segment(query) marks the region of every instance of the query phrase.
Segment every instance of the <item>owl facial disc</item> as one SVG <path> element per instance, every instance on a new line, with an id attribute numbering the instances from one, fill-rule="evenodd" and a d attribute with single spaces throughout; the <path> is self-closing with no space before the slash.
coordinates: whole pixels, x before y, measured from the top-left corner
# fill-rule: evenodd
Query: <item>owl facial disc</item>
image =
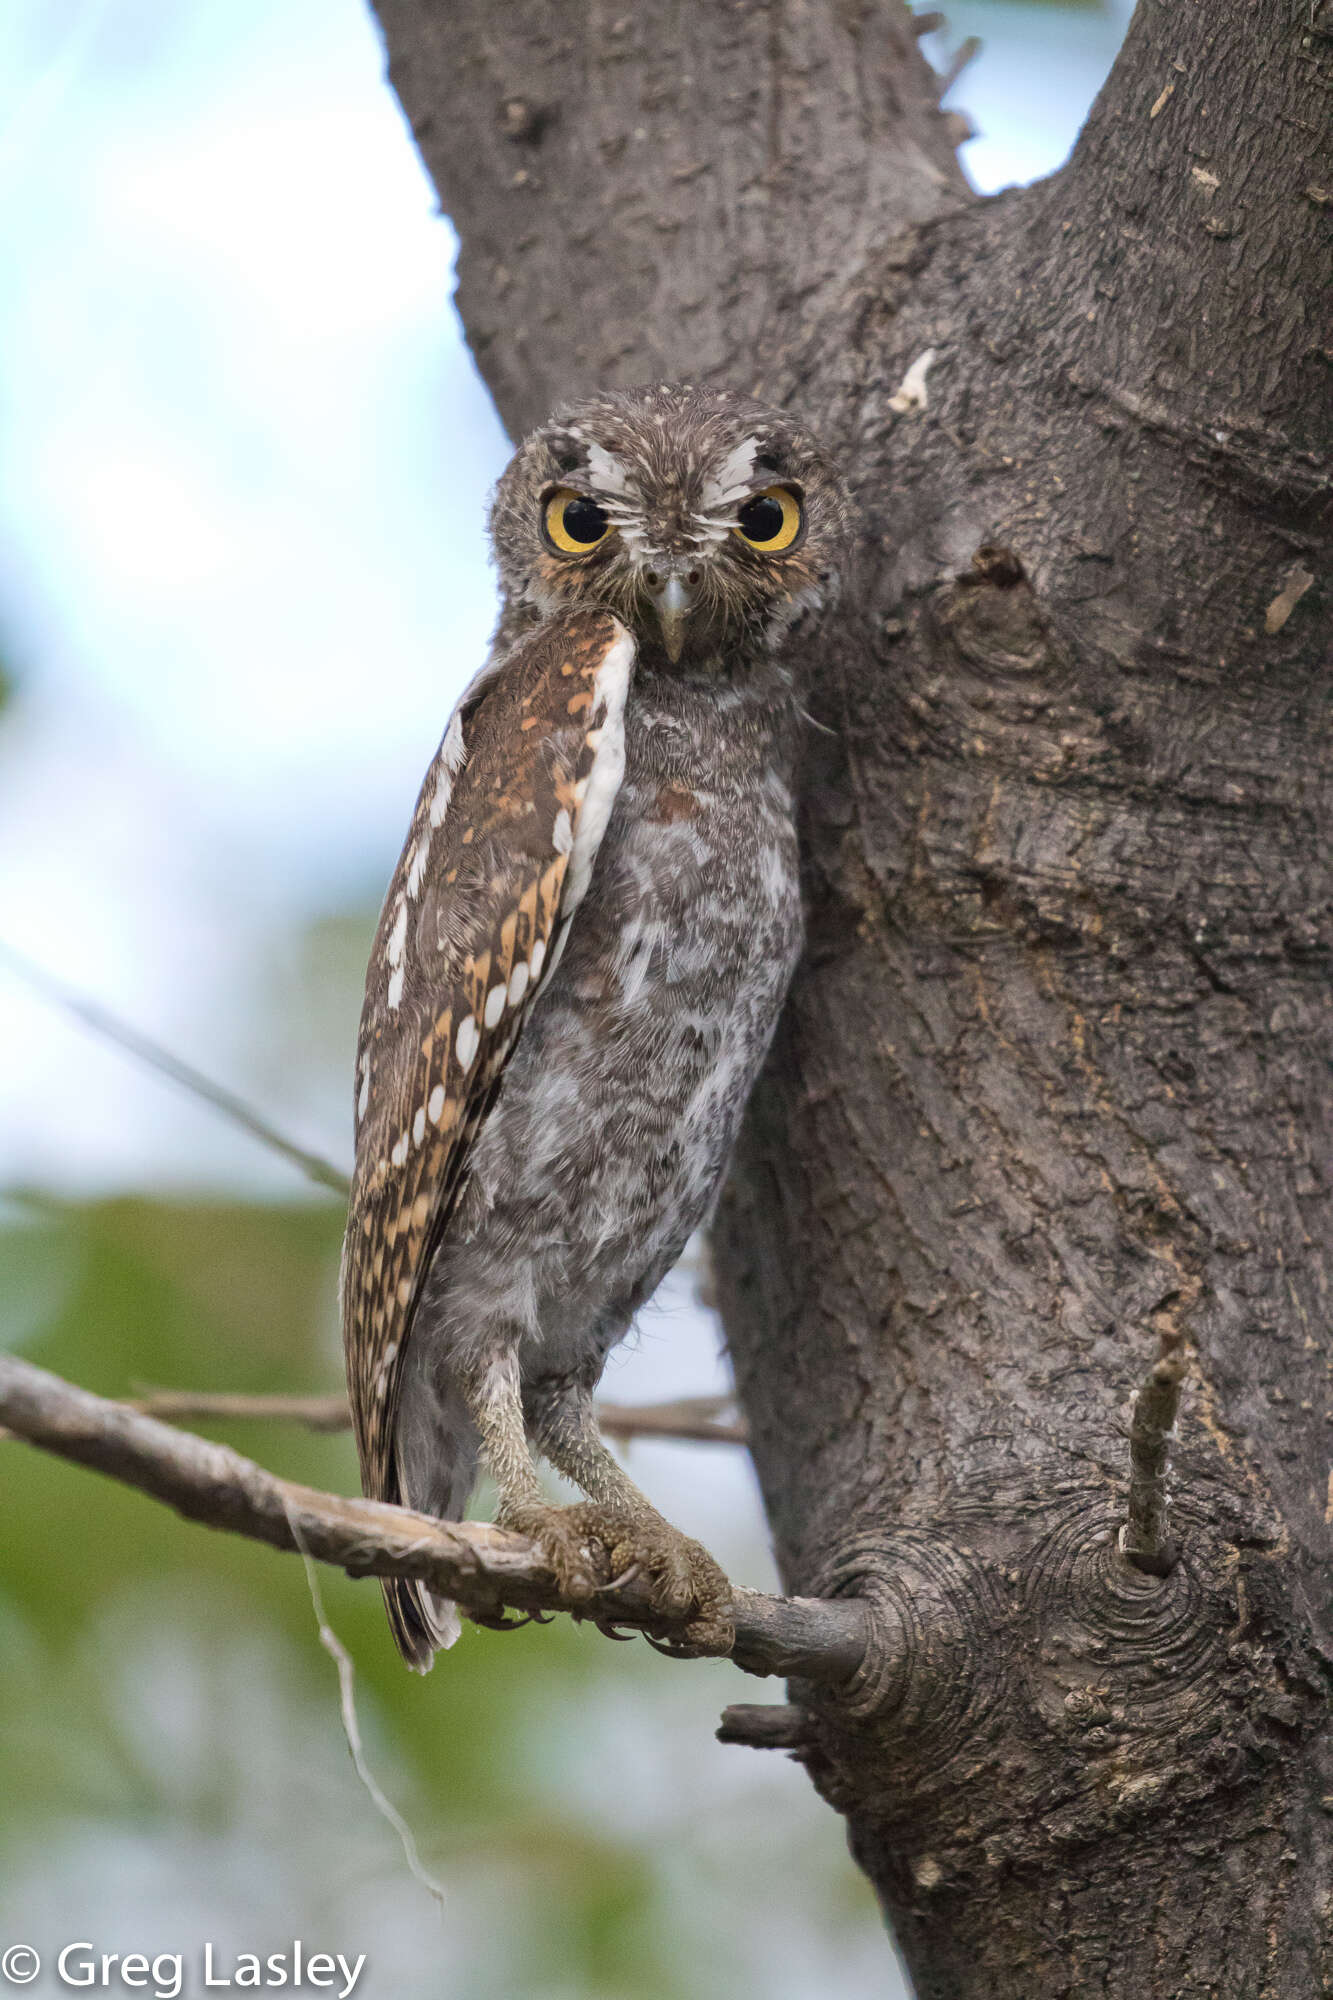
<path id="1" fill-rule="evenodd" d="M 491 524 L 501 578 L 516 624 L 576 607 L 608 609 L 628 628 L 640 648 L 640 672 L 674 672 L 691 677 L 740 674 L 758 655 L 772 655 L 835 596 L 848 542 L 849 514 L 846 492 L 828 455 L 792 416 L 730 391 L 661 383 L 641 390 L 609 391 L 558 411 L 525 441 L 498 486 Z"/>

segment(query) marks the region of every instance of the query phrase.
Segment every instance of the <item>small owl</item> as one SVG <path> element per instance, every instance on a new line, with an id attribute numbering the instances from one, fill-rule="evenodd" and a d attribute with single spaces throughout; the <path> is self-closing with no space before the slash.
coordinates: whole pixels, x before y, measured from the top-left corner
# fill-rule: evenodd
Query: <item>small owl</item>
<path id="1" fill-rule="evenodd" d="M 503 605 L 490 657 L 457 706 L 423 786 L 373 943 L 356 1062 L 356 1163 L 341 1283 L 347 1369 L 365 1492 L 448 1520 L 462 1517 L 483 1460 L 499 1490 L 499 1521 L 534 1538 L 571 1595 L 633 1568 L 697 1650 L 726 1650 L 731 1589 L 712 1558 L 654 1511 L 600 1439 L 592 1398 L 607 1357 L 711 1209 L 802 945 L 792 783 L 803 648 L 838 581 L 850 524 L 847 496 L 828 456 L 790 417 L 734 394 L 661 386 L 600 396 L 560 411 L 524 442 L 498 484 L 490 522 Z M 392 1633 L 407 1663 L 423 1672 L 458 1633 L 455 1608 L 415 1582 L 385 1583 Z M 534 1471 L 534 1449 L 589 1497 L 582 1505 L 553 1506 Z"/>

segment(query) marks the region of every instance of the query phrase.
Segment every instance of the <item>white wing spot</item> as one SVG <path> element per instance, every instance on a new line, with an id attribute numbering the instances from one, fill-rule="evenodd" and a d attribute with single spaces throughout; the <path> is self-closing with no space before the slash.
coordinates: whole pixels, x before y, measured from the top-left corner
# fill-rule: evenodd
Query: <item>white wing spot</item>
<path id="1" fill-rule="evenodd" d="M 521 960 L 515 967 L 510 978 L 508 990 L 508 1001 L 511 1006 L 517 1006 L 521 1001 L 526 990 L 530 976 L 529 965 Z"/>
<path id="2" fill-rule="evenodd" d="M 606 831 L 623 776 L 625 760 L 624 709 L 636 651 L 633 638 L 624 629 L 608 649 L 595 678 L 594 711 L 601 720 L 600 743 L 595 754 L 581 803 L 561 903 L 562 912 L 568 915 L 577 908 L 586 893 L 596 855 Z"/>
<path id="3" fill-rule="evenodd" d="M 507 991 L 505 984 L 501 983 L 493 987 L 487 995 L 484 1010 L 484 1024 L 488 1030 L 496 1027 L 500 1020 L 506 1003 Z"/>
<path id="4" fill-rule="evenodd" d="M 419 893 L 424 876 L 429 856 L 431 843 L 429 832 L 425 832 L 418 840 L 412 850 L 406 884 L 408 897 L 415 899 Z"/>
<path id="5" fill-rule="evenodd" d="M 368 1107 L 370 1083 L 371 1057 L 367 1051 L 361 1058 L 361 1080 L 357 1103 L 357 1115 L 359 1119 L 364 1119 Z"/>
<path id="6" fill-rule="evenodd" d="M 569 854 L 573 840 L 572 828 L 568 810 L 562 807 L 555 818 L 552 837 L 553 845 L 557 854 Z"/>
<path id="7" fill-rule="evenodd" d="M 430 827 L 438 827 L 445 818 L 451 798 L 453 778 L 461 767 L 465 757 L 465 748 L 460 710 L 455 710 L 442 744 L 435 786 L 429 809 Z"/>
<path id="8" fill-rule="evenodd" d="M 395 1167 L 401 1167 L 405 1162 L 408 1151 L 408 1135 L 403 1133 L 393 1147 L 390 1158 L 392 1163 Z"/>
<path id="9" fill-rule="evenodd" d="M 456 1037 L 456 1053 L 461 1066 L 465 1072 L 469 1070 L 479 1050 L 480 1036 L 476 1020 L 468 1015 L 460 1025 Z"/>
<path id="10" fill-rule="evenodd" d="M 432 1123 L 438 1125 L 443 1112 L 446 1096 L 444 1085 L 437 1083 L 431 1093 L 428 1104 L 428 1114 Z"/>
<path id="11" fill-rule="evenodd" d="M 391 973 L 387 993 L 387 1004 L 392 1009 L 396 1009 L 400 1005 L 404 983 L 404 968 L 400 965 Z"/>
<path id="12" fill-rule="evenodd" d="M 530 968 L 531 976 L 534 981 L 539 979 L 546 952 L 546 941 L 540 938 L 534 943 L 530 957 Z"/>
<path id="13" fill-rule="evenodd" d="M 394 922 L 387 944 L 387 960 L 390 967 L 396 967 L 402 963 L 406 940 L 408 920 L 406 903 L 400 899 L 398 905 Z"/>
<path id="14" fill-rule="evenodd" d="M 413 1120 L 412 1133 L 413 1144 L 419 1147 L 424 1136 L 426 1115 L 424 1107 L 418 1107 Z"/>

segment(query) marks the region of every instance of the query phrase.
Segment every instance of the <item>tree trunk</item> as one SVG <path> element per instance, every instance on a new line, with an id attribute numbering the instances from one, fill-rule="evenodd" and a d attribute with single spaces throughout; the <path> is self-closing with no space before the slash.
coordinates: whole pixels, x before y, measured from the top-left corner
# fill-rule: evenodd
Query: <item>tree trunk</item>
<path id="1" fill-rule="evenodd" d="M 863 509 L 862 571 L 823 650 L 805 792 L 812 939 L 715 1230 L 726 1324 L 786 1586 L 870 1597 L 883 1645 L 843 1694 L 795 1689 L 814 1719 L 810 1774 L 846 1820 L 924 1996 L 1212 1995 L 1297 2000 L 1333 1990 L 1329 1353 L 1330 711 L 1321 501 L 1329 435 L 1328 139 L 1333 23 L 1327 0 L 1145 0 L 1069 165 L 1047 182 L 982 203 L 966 190 L 930 73 L 899 0 L 704 0 L 559 8 L 533 0 L 378 0 L 393 80 L 461 240 L 460 301 L 474 352 L 513 433 L 586 388 L 689 374 L 791 402 L 841 451 Z M 1173 1490 L 1177 1565 L 1150 1576 L 1122 1556 L 1128 1402 L 1165 1341 L 1191 1357 Z"/>

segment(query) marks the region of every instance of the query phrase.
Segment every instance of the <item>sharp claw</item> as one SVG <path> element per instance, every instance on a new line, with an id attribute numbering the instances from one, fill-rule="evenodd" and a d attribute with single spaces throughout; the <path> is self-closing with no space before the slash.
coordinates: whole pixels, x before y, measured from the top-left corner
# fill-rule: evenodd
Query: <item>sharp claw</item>
<path id="1" fill-rule="evenodd" d="M 642 1634 L 649 1645 L 655 1650 L 669 1657 L 690 1657 L 694 1654 L 685 1640 L 658 1640 L 646 1631 Z"/>
<path id="2" fill-rule="evenodd" d="M 651 1647 L 669 1657 L 686 1658 L 727 1657 L 734 1642 L 734 1634 L 728 1641 L 726 1648 L 721 1651 L 711 1637 L 700 1641 L 692 1640 L 689 1627 L 683 1634 L 660 1640 L 645 1631 L 643 1635 Z"/>
<path id="3" fill-rule="evenodd" d="M 607 1591 L 614 1591 L 622 1588 L 637 1578 L 641 1572 L 641 1563 L 636 1559 L 626 1569 L 604 1586 Z"/>
<path id="4" fill-rule="evenodd" d="M 501 1631 L 513 1631 L 535 1622 L 550 1622 L 546 1614 L 509 1614 L 505 1612 L 487 1613 L 474 1611 L 467 1613 L 471 1622 L 486 1629 Z"/>
<path id="5" fill-rule="evenodd" d="M 638 1634 L 633 1630 L 620 1630 L 613 1620 L 595 1620 L 597 1629 L 606 1637 L 617 1642 L 626 1643 L 630 1642 Z"/>

